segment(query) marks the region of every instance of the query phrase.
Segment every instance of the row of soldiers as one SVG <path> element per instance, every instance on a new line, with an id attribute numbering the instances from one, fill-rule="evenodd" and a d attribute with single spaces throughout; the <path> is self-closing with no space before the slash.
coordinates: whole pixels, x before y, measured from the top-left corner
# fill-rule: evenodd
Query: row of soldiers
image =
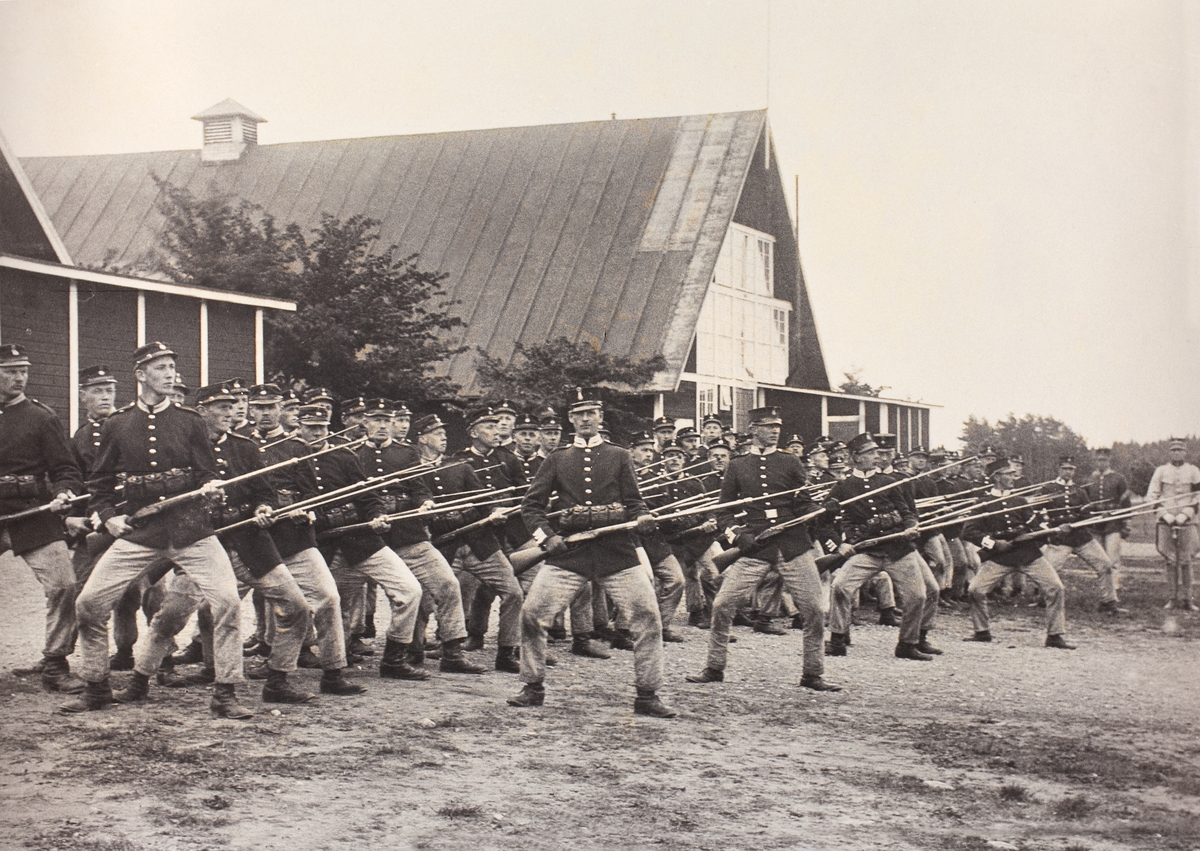
<path id="1" fill-rule="evenodd" d="M 1072 649 L 1064 637 L 1062 585 L 1047 554 L 1077 553 L 1098 572 L 1105 611 L 1118 612 L 1114 564 L 1099 541 L 1126 520 L 1128 492 L 1091 496 L 1073 483 L 1067 458 L 1056 482 L 1022 487 L 1010 459 L 994 459 L 972 474 L 973 461 L 913 450 L 899 470 L 892 436 L 861 434 L 844 446 L 822 440 L 806 451 L 798 437 L 779 448 L 783 422 L 774 408 L 754 409 L 747 435 L 730 437 L 717 421 L 681 434 L 666 420 L 622 449 L 604 438 L 602 403 L 580 390 L 567 406 L 573 436 L 560 446 L 563 427 L 552 410 L 522 416 L 509 406 L 477 410 L 468 417 L 470 445 L 450 456 L 446 426 L 435 414 L 413 420 L 406 407 L 381 398 L 344 403 L 341 434 L 329 433 L 334 400 L 319 390 L 301 403 L 273 386 L 226 382 L 198 389 L 191 408 L 179 403 L 174 351 L 154 342 L 135 352 L 136 401 L 112 412 L 115 378 L 105 366 L 83 371 L 81 395 L 89 416 L 68 447 L 51 410 L 23 396 L 31 360 L 18 345 L 0 347 L 4 477 L 2 546 L 25 559 L 46 589 L 48 614 L 43 680 L 48 689 L 80 693 L 63 711 L 85 711 L 148 698 L 151 680 L 167 685 L 212 682 L 214 715 L 247 718 L 234 689 L 244 676 L 239 601 L 250 588 L 263 600 L 259 615 L 264 702 L 305 703 L 315 697 L 288 680 L 306 652 L 322 670 L 320 692 L 350 697 L 365 689 L 344 674 L 349 659 L 374 650 L 364 642 L 373 582 L 392 608 L 378 673 L 385 678 L 425 681 L 426 623 L 433 616 L 442 672 L 482 674 L 465 653 L 482 647 L 494 598 L 500 598 L 495 670 L 518 673 L 525 686 L 509 703 L 528 707 L 543 702 L 548 640 L 569 608 L 573 653 L 607 657 L 596 635 L 635 652 L 636 713 L 666 717 L 675 713 L 660 700 L 663 643 L 681 640 L 672 623 L 683 596 L 693 625 L 710 627 L 708 660 L 693 682 L 722 680 L 734 617 L 757 600 L 785 600 L 804 636 L 804 688 L 838 690 L 824 679 L 824 656 L 845 656 L 850 645 L 850 613 L 860 586 L 871 582 L 899 620 L 898 658 L 927 661 L 942 652 L 929 639 L 943 593 L 968 595 L 978 641 L 990 641 L 986 594 L 1010 572 L 1037 582 L 1046 598 L 1049 647 Z M 125 689 L 113 693 L 108 677 L 111 664 L 127 665 L 132 641 L 109 660 L 108 617 L 125 600 L 145 604 L 150 596 L 150 636 Z M 189 679 L 170 670 L 176 637 L 198 610 L 204 669 Z M 66 665 L 78 632 L 82 681 Z"/>

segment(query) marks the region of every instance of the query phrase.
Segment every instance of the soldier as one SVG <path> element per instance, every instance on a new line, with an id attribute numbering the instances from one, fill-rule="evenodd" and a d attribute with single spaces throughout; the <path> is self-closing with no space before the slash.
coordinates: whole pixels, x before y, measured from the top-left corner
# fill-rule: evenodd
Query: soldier
<path id="1" fill-rule="evenodd" d="M 440 670 L 447 673 L 483 674 L 484 668 L 468 661 L 462 651 L 467 634 L 459 583 L 445 558 L 430 542 L 429 534 L 419 517 L 393 520 L 384 538 L 420 583 L 425 597 L 437 613 L 438 636 L 442 643 Z M 367 441 L 355 450 L 366 474 L 372 478 L 407 470 L 418 471 L 422 462 L 419 453 L 410 445 L 397 443 L 392 437 L 392 404 L 380 398 L 367 401 L 365 423 Z M 386 515 L 435 506 L 423 477 L 418 477 L 378 490 Z M 409 656 L 414 667 L 420 665 L 415 652 Z"/>
<path id="2" fill-rule="evenodd" d="M 1044 555 L 1056 572 L 1072 554 L 1078 557 L 1096 573 L 1099 581 L 1101 601 L 1098 608 L 1101 613 L 1114 614 L 1128 613 L 1119 607 L 1114 567 L 1103 548 L 1092 535 L 1089 528 L 1076 528 L 1052 539 Z M 1067 525 L 1084 519 L 1093 514 L 1087 492 L 1072 481 L 1076 468 L 1072 456 L 1061 456 L 1058 471 L 1058 478 L 1042 487 L 1042 493 L 1052 497 L 1054 501 L 1044 510 L 1049 525 Z"/>
<path id="3" fill-rule="evenodd" d="M 1009 457 L 1009 462 L 1014 471 L 1013 488 L 1018 490 L 1030 486 L 1032 483 L 1023 475 L 1025 464 L 1022 456 L 1018 454 Z"/>
<path id="4" fill-rule="evenodd" d="M 653 583 L 639 562 L 633 537 L 627 532 L 613 532 L 571 547 L 549 522 L 547 514 L 551 495 L 556 492 L 564 513 L 558 529 L 568 534 L 636 519 L 638 534 L 651 534 L 656 526 L 639 494 L 632 461 L 627 451 L 601 441 L 602 403 L 577 389 L 577 398 L 570 406 L 568 415 L 576 433 L 572 445 L 556 451 L 542 464 L 522 503 L 522 514 L 536 541 L 547 553 L 547 560 L 533 582 L 521 614 L 521 679 L 525 686 L 507 702 L 516 707 L 540 706 L 544 701 L 546 629 L 588 581 L 597 580 L 629 618 L 635 642 L 636 714 L 673 718 L 676 712 L 663 704 L 656 694 L 663 681 L 662 628 Z"/>
<path id="5" fill-rule="evenodd" d="M 986 512 L 993 515 L 988 517 L 969 517 L 962 536 L 988 554 L 989 558 L 971 582 L 968 590 L 975 633 L 965 641 L 992 642 L 988 615 L 987 594 L 1011 572 L 1022 572 L 1039 587 L 1046 601 L 1047 619 L 1046 647 L 1069 650 L 1076 648 L 1065 640 L 1064 595 L 1063 584 L 1054 570 L 1042 556 L 1041 548 L 1035 540 L 1020 540 L 1021 536 L 1030 531 L 1037 516 L 1024 497 L 1012 494 L 1013 469 L 1005 459 L 996 459 L 986 469 L 995 487 L 979 498 L 979 502 L 989 502 Z"/>
<path id="6" fill-rule="evenodd" d="M 1200 529 L 1197 525 L 1197 493 L 1200 489 L 1200 469 L 1186 461 L 1186 442 L 1172 437 L 1168 444 L 1169 462 L 1156 468 L 1148 488 L 1147 500 L 1163 500 L 1156 513 L 1156 548 L 1165 561 L 1171 597 L 1164 608 L 1197 611 L 1192 596 L 1192 559 L 1200 548 Z"/>
<path id="7" fill-rule="evenodd" d="M 713 414 L 709 414 L 702 418 L 700 434 L 702 444 L 707 447 L 711 447 L 715 441 L 719 442 L 722 440 L 724 429 L 724 424 L 720 417 Z"/>
<path id="8" fill-rule="evenodd" d="M 304 395 L 303 400 L 303 405 L 317 405 L 324 408 L 327 420 L 332 420 L 335 407 L 335 400 L 328 390 L 322 387 L 309 389 Z"/>
<path id="9" fill-rule="evenodd" d="M 177 379 L 169 395 L 172 402 L 181 406 L 186 404 L 188 394 L 190 392 L 188 386 L 181 380 Z"/>
<path id="10" fill-rule="evenodd" d="M 284 394 L 277 385 L 270 383 L 251 386 L 248 392 L 248 405 L 252 413 L 251 418 L 255 425 L 247 436 L 259 447 L 274 442 L 286 436 L 286 431 L 281 421 Z"/>
<path id="11" fill-rule="evenodd" d="M 716 538 L 717 524 L 715 516 L 696 515 L 665 522 L 659 533 L 670 547 L 682 571 L 683 587 L 691 625 L 697 625 L 707 617 L 711 626 L 711 599 L 715 596 L 719 575 L 708 553 Z M 681 471 L 684 461 L 677 452 L 669 450 L 664 456 L 664 502 L 668 505 L 709 492 L 704 475 L 686 475 Z M 664 612 L 673 617 L 678 600 L 672 606 L 669 600 L 664 603 L 665 581 L 660 578 L 660 613 Z M 668 641 L 667 629 L 670 619 L 664 615 L 664 641 Z M 726 464 L 728 459 L 728 448 L 722 446 L 718 454 L 724 453 Z M 714 490 L 718 490 L 720 485 L 718 478 Z"/>
<path id="12" fill-rule="evenodd" d="M 223 504 L 213 510 L 214 524 L 227 525 L 253 519 L 253 525 L 219 536 L 230 555 L 240 587 L 252 588 L 263 595 L 273 615 L 273 635 L 262 698 L 265 702 L 296 704 L 310 702 L 315 695 L 292 688 L 286 676 L 296 670 L 301 645 L 312 624 L 312 615 L 303 591 L 287 569 L 267 530 L 275 498 L 265 474 L 225 488 Z M 121 703 L 139 702 L 147 699 L 150 677 L 174 647 L 174 637 L 204 600 L 198 586 L 185 575 L 175 575 L 160 611 L 150 625 L 150 645 L 137 661 L 129 687 L 113 695 Z M 221 479 L 238 478 L 262 469 L 260 455 L 252 440 L 231 433 L 234 397 L 226 384 L 204 386 L 197 394 L 197 409 L 203 420 L 217 460 L 217 472 Z M 344 681 L 340 670 L 342 666 L 326 674 L 322 690 L 329 694 L 331 683 L 338 687 L 335 693 L 358 694 L 363 690 Z"/>
<path id="13" fill-rule="evenodd" d="M 511 452 L 514 439 L 513 435 L 518 413 L 513 403 L 507 399 L 502 401 L 493 409 L 498 419 L 497 424 L 497 431 L 500 439 L 499 446 Z"/>
<path id="14" fill-rule="evenodd" d="M 76 494 L 84 491 L 81 474 L 74 460 L 58 418 L 50 408 L 25 395 L 31 362 L 24 348 L 10 343 L 0 345 L 0 515 L 10 515 L 35 510 L 32 516 L 0 523 L 0 553 L 10 551 L 25 562 L 42 586 L 46 599 L 45 642 L 41 667 L 42 682 L 47 691 L 73 693 L 83 691 L 83 682 L 70 672 L 67 657 L 73 652 L 76 638 L 76 578 L 65 540 L 65 526 L 61 514 L 67 513 Z"/>
<path id="15" fill-rule="evenodd" d="M 672 548 L 667 542 L 662 529 L 650 534 L 637 536 L 647 555 L 655 581 L 659 608 L 663 642 L 680 643 L 685 639 L 669 629 L 683 596 L 685 581 L 682 568 Z M 660 479 L 650 486 L 644 498 L 652 511 L 703 490 L 697 481 L 695 490 L 691 488 L 681 472 L 687 461 L 686 449 L 678 445 L 669 445 L 663 451 L 662 458 L 663 472 Z"/>
<path id="16" fill-rule="evenodd" d="M 512 673 L 519 673 L 520 612 L 523 596 L 520 585 L 507 558 L 503 552 L 492 528 L 485 526 L 438 546 L 456 570 L 465 571 L 497 593 L 501 597 L 496 670 Z M 447 498 L 459 493 L 480 491 L 485 486 L 469 463 L 444 464 L 447 438 L 445 425 L 436 414 L 417 419 L 414 428 L 422 463 L 431 469 L 424 478 L 434 498 Z M 465 508 L 460 512 L 439 514 L 431 517 L 428 526 L 435 537 L 451 533 L 483 516 L 478 509 Z M 473 433 L 482 437 L 480 443 L 485 446 L 496 439 L 494 416 L 482 412 L 472 428 Z M 466 649 L 482 649 L 481 641 L 474 645 L 469 634 Z M 491 513 L 503 517 L 498 510 Z"/>
<path id="17" fill-rule="evenodd" d="M 1125 476 L 1111 469 L 1111 449 L 1098 447 L 1094 452 L 1096 466 L 1085 489 L 1090 499 L 1104 510 L 1131 507 L 1132 493 Z M 1120 575 L 1122 551 L 1122 542 L 1129 533 L 1129 520 L 1119 520 L 1091 526 L 1091 533 L 1105 551 L 1114 567 L 1113 580 L 1115 589 L 1120 589 Z M 1014 487 L 1021 486 L 1014 480 Z"/>
<path id="18" fill-rule="evenodd" d="M 918 518 L 902 487 L 889 487 L 898 479 L 877 471 L 877 445 L 870 434 L 859 434 L 848 445 L 854 470 L 846 479 L 835 484 L 829 494 L 830 499 L 840 503 L 876 491 L 877 495 L 859 499 L 845 507 L 841 515 L 841 525 L 845 538 L 838 551 L 849 558 L 838 571 L 832 583 L 831 639 L 826 649 L 828 656 L 847 656 L 851 609 L 854 595 L 862 584 L 882 571 L 888 573 L 903 605 L 899 639 L 894 654 L 897 658 L 926 661 L 942 652 L 928 642 L 927 634 L 937 611 L 937 599 L 927 599 L 926 582 L 913 542 L 918 538 Z M 873 539 L 891 536 L 895 539 L 875 544 L 868 543 Z"/>
<path id="19" fill-rule="evenodd" d="M 665 447 L 673 442 L 675 437 L 675 422 L 673 418 L 665 416 L 661 416 L 654 420 L 653 425 L 653 434 L 655 439 L 654 456 L 654 460 L 657 460 Z"/>
<path id="20" fill-rule="evenodd" d="M 376 492 L 359 492 L 349 498 L 317 509 L 317 529 L 325 531 L 322 555 L 329 566 L 343 602 L 352 594 L 359 593 L 369 577 L 384 590 L 391 606 L 391 618 L 379 671 L 381 678 L 423 681 L 430 677 L 429 673 L 410 664 L 409 657 L 422 596 L 421 586 L 402 560 L 379 536 L 389 530 L 382 501 Z M 312 476 L 311 487 L 316 494 L 339 490 L 364 481 L 365 476 L 357 455 L 345 448 L 307 460 L 306 465 Z M 303 406 L 300 415 L 301 435 L 310 453 L 329 448 L 328 422 L 322 405 Z M 338 533 L 336 527 L 363 522 L 369 523 L 369 530 Z"/>
<path id="21" fill-rule="evenodd" d="M 235 396 L 235 404 L 233 432 L 245 436 L 253 429 L 254 424 L 249 418 L 249 408 L 248 403 L 250 382 L 242 378 L 234 377 L 227 382 Z"/>
<path id="22" fill-rule="evenodd" d="M 285 434 L 293 438 L 298 432 L 298 415 L 301 402 L 299 397 L 294 390 L 290 389 L 284 392 L 281 404 L 280 424 Z"/>
<path id="23" fill-rule="evenodd" d="M 941 590 L 949 588 L 952 579 L 953 561 L 949 546 L 941 529 L 936 529 L 931 531 L 923 531 L 918 541 L 919 550 L 932 570 L 938 585 L 939 598 Z M 933 474 L 916 479 L 913 483 L 913 495 L 915 500 L 935 500 L 941 495 Z M 908 458 L 912 475 L 920 475 L 929 470 L 930 454 L 923 447 L 919 446 L 910 451 Z"/>
<path id="24" fill-rule="evenodd" d="M 688 682 L 703 683 L 723 681 L 730 628 L 736 610 L 747 601 L 768 571 L 774 570 L 781 574 L 785 587 L 803 618 L 803 674 L 799 685 L 817 691 L 837 691 L 841 688 L 823 680 L 823 656 L 824 618 L 820 608 L 820 582 L 807 527 L 796 525 L 759 543 L 758 536 L 780 524 L 812 512 L 816 506 L 802 489 L 806 482 L 800 459 L 777 450 L 782 422 L 774 406 L 750 410 L 753 445 L 748 455 L 732 459 L 724 476 L 719 502 L 726 503 L 749 497 L 763 497 L 762 501 L 746 505 L 743 526 L 735 526 L 733 509 L 722 510 L 717 519 L 728 540 L 741 550 L 742 556 L 728 568 L 714 603 L 706 666 L 699 674 L 687 676 Z"/>
<path id="25" fill-rule="evenodd" d="M 411 427 L 412 413 L 404 401 L 396 401 L 393 406 L 393 418 L 391 422 L 391 435 L 394 442 L 399 444 L 412 446 L 407 439 Z"/>
<path id="26" fill-rule="evenodd" d="M 92 470 L 100 443 L 100 435 L 103 424 L 114 411 L 117 380 L 107 364 L 85 368 L 80 371 L 79 397 L 86 419 L 72 438 L 72 449 L 77 463 L 86 478 Z M 138 639 L 137 611 L 141 608 L 148 624 L 160 607 L 164 594 L 163 570 L 154 571 L 154 581 L 147 575 L 132 583 L 115 606 L 113 614 L 113 637 L 117 650 L 110 659 L 111 670 L 132 670 L 134 663 L 133 649 Z M 82 589 L 96 561 L 111 540 L 105 533 L 95 531 L 84 517 L 67 517 L 67 530 L 77 538 L 73 558 L 78 591 Z M 91 547 L 87 546 L 89 533 L 93 534 Z"/>
<path id="27" fill-rule="evenodd" d="M 344 434 L 336 441 L 343 443 L 350 442 L 365 436 L 364 422 L 365 418 L 366 402 L 364 397 L 360 396 L 345 400 L 341 403 L 340 412 L 341 423 Z"/>
<path id="28" fill-rule="evenodd" d="M 210 708 L 215 716 L 243 719 L 253 715 L 237 703 L 235 685 L 242 680 L 242 652 L 239 630 L 239 596 L 231 562 L 214 534 L 205 503 L 219 500 L 216 459 L 203 422 L 196 412 L 170 402 L 169 393 L 176 377 L 175 352 L 159 341 L 137 348 L 134 357 L 137 401 L 111 415 L 102 430 L 100 446 L 89 486 L 93 498 L 91 507 L 116 541 L 99 560 L 75 605 L 81 642 L 82 674 L 88 684 L 80 699 L 61 708 L 65 712 L 101 710 L 114 701 L 108 678 L 108 621 L 114 605 L 127 587 L 144 571 L 165 558 L 171 560 L 199 587 L 213 610 L 216 682 Z M 199 494 L 196 498 L 156 514 L 138 516 L 138 512 L 160 500 L 185 493 Z M 123 484 L 124 512 L 118 513 L 117 484 Z"/>
<path id="29" fill-rule="evenodd" d="M 562 438 L 562 426 L 556 415 L 552 414 L 540 419 L 539 430 L 540 444 L 539 455 L 544 459 L 560 446 Z"/>
<path id="30" fill-rule="evenodd" d="M 794 434 L 786 441 L 785 450 L 799 458 L 803 458 L 805 446 L 804 441 L 798 434 Z"/>

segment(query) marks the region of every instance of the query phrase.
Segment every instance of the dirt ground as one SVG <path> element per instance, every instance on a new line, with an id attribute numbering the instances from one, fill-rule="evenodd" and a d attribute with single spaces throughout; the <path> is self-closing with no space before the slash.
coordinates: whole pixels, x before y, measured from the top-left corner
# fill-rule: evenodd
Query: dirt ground
<path id="1" fill-rule="evenodd" d="M 239 691 L 258 715 L 249 723 L 210 719 L 207 689 L 153 690 L 149 704 L 67 718 L 54 713 L 62 698 L 41 692 L 37 679 L 13 677 L 11 669 L 37 658 L 43 601 L 30 572 L 8 556 L 0 560 L 4 599 L 0 607 L 0 848 L 132 851 L 139 849 L 633 849 L 1089 849 L 1200 849 L 1200 678 L 1196 662 L 1200 616 L 1164 613 L 1165 581 L 1150 548 L 1142 544 L 1128 563 L 1123 595 L 1131 614 L 1114 621 L 1096 614 L 1093 575 L 1068 568 L 1068 635 L 1081 645 L 1075 653 L 1043 649 L 1043 610 L 1009 603 L 993 606 L 995 644 L 963 644 L 971 628 L 964 610 L 947 610 L 934 637 L 947 653 L 929 664 L 893 659 L 895 630 L 875 625 L 873 612 L 860 611 L 849 658 L 829 660 L 827 678 L 846 687 L 836 695 L 800 690 L 800 633 L 775 638 L 736 628 L 725 684 L 685 684 L 684 675 L 702 668 L 707 634 L 685 626 L 686 644 L 667 646 L 667 699 L 681 714 L 671 721 L 633 716 L 632 654 L 615 651 L 610 661 L 579 660 L 560 644 L 543 709 L 515 710 L 503 703 L 518 687 L 515 675 L 439 675 L 424 685 L 381 680 L 371 659 L 353 674 L 371 688 L 363 698 L 325 699 L 273 715 L 250 683 Z M 316 692 L 316 671 L 297 676 Z"/>

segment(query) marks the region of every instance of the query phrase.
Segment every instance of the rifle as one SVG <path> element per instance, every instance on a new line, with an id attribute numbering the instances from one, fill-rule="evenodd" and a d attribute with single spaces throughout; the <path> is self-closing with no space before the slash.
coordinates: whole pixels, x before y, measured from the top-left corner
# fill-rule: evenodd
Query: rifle
<path id="1" fill-rule="evenodd" d="M 1063 525 L 1073 529 L 1110 522 L 1114 520 L 1122 520 L 1151 513 L 1157 509 L 1150 507 L 1140 506 L 1135 510 L 1126 509 L 1119 512 L 1114 512 Z M 1010 543 L 1016 544 L 1039 540 L 1060 533 L 1063 526 L 1057 526 L 1025 533 L 1013 539 Z M 980 549 L 979 556 L 982 562 L 990 559 L 995 555 L 993 551 Z"/>
<path id="2" fill-rule="evenodd" d="M 374 522 L 383 520 L 389 523 L 398 520 L 418 516 L 422 517 L 462 510 L 464 508 L 475 507 L 506 501 L 507 497 L 479 502 L 471 502 L 465 499 L 455 503 L 449 503 L 425 510 L 409 510 L 390 515 L 382 515 L 375 520 L 331 528 L 323 531 L 319 537 L 324 539 L 351 532 L 365 531 L 370 530 Z M 490 491 L 495 494 L 501 491 Z M 502 490 L 510 490 L 511 486 Z"/>
<path id="3" fill-rule="evenodd" d="M 46 504 L 27 509 L 7 515 L 0 516 L 0 523 L 6 523 L 23 519 L 51 511 L 52 502 Z M 84 494 L 71 497 L 66 503 L 66 506 L 72 506 L 90 499 L 90 494 Z"/>
<path id="4" fill-rule="evenodd" d="M 295 433 L 290 433 L 282 437 L 258 448 L 260 452 L 272 447 L 296 438 Z M 342 435 L 356 428 L 356 426 L 351 426 L 326 435 L 326 440 Z M 341 449 L 353 443 L 364 441 L 367 438 L 363 437 L 342 446 Z"/>
<path id="5" fill-rule="evenodd" d="M 308 455 L 292 458 L 228 479 L 215 479 L 210 482 L 215 488 L 223 490 L 228 487 L 283 469 L 336 450 L 349 448 L 354 444 L 347 444 L 338 446 L 330 446 Z M 126 521 L 128 525 L 134 526 L 168 510 L 191 502 L 206 496 L 206 491 L 202 488 L 180 494 L 146 505 L 128 517 Z"/>
<path id="6" fill-rule="evenodd" d="M 755 537 L 755 546 L 789 529 L 807 522 L 825 513 L 826 509 L 822 509 L 768 528 Z M 867 491 L 844 501 L 839 505 L 844 506 L 900 486 L 954 465 L 948 465 L 937 470 L 930 470 L 914 476 L 900 478 L 880 488 Z M 721 572 L 743 555 L 741 548 L 731 547 L 713 558 L 714 563 Z M 962 464 L 974 459 L 971 457 L 954 463 Z"/>

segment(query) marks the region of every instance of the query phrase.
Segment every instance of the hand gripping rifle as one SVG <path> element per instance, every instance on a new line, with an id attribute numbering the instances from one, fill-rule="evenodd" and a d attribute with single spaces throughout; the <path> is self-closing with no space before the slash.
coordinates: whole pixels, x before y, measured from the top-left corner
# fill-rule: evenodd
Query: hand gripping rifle
<path id="1" fill-rule="evenodd" d="M 899 478 L 885 486 L 865 492 L 842 501 L 838 507 L 847 505 L 892 489 L 947 468 L 973 460 L 973 456 L 935 470 L 931 470 L 912 476 Z M 821 509 L 765 529 L 755 537 L 755 546 L 790 529 L 808 522 L 825 513 L 827 508 Z M 721 572 L 745 554 L 740 547 L 731 547 L 713 558 L 714 563 Z"/>
<path id="2" fill-rule="evenodd" d="M 134 526 L 168 510 L 175 508 L 207 496 L 212 491 L 204 489 L 209 485 L 221 490 L 229 487 L 300 463 L 333 451 L 352 448 L 361 440 L 336 446 L 330 446 L 308 455 L 292 458 L 228 479 L 213 479 L 204 487 L 163 499 L 145 506 L 127 518 L 128 525 Z"/>
<path id="3" fill-rule="evenodd" d="M 52 502 L 6 515 L 0 516 L 0 524 L 24 519 L 51 511 Z M 85 493 L 85 494 L 74 496 L 65 501 L 65 507 L 73 506 L 86 501 L 90 499 L 90 495 Z"/>
<path id="4" fill-rule="evenodd" d="M 389 515 L 382 515 L 370 521 L 335 527 L 324 531 L 318 536 L 324 539 L 352 532 L 370 531 L 373 524 L 381 520 L 390 523 L 394 521 L 414 517 L 427 517 L 505 501 L 512 497 L 502 497 L 475 502 L 471 501 L 481 494 L 473 491 L 471 496 L 441 504 L 429 509 L 406 510 Z M 516 486 L 495 490 L 486 489 L 482 495 L 490 496 L 513 490 Z M 451 537 L 464 531 L 466 527 L 449 534 Z M 470 526 L 477 527 L 482 524 L 474 523 Z"/>

